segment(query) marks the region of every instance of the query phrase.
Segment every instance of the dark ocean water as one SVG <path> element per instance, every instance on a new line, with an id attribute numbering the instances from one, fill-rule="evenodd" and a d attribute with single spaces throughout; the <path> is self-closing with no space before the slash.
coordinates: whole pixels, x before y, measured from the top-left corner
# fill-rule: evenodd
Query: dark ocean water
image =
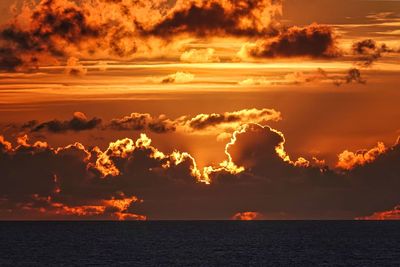
<path id="1" fill-rule="evenodd" d="M 91 265 L 114 266 L 400 266 L 400 222 L 256 222 L 251 222 L 0 222 L 0 266 L 74 266 Z"/>

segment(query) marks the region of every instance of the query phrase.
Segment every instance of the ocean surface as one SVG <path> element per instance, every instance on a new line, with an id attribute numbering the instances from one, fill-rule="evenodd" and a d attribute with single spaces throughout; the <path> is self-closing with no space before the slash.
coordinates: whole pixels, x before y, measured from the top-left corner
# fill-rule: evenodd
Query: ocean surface
<path id="1" fill-rule="evenodd" d="M 400 222 L 323 221 L 297 222 L 265 222 L 261 221 L 241 222 L 217 222 L 206 221 L 202 222 L 0 222 L 0 266 L 183 266 L 400 266 Z"/>

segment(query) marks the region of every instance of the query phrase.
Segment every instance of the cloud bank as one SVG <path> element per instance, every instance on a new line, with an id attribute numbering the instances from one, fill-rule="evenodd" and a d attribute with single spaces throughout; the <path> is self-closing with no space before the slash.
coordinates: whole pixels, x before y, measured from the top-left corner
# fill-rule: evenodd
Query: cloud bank
<path id="1" fill-rule="evenodd" d="M 281 113 L 273 109 L 245 109 L 238 111 L 221 113 L 205 114 L 200 114 L 193 116 L 183 116 L 173 119 L 169 118 L 165 115 L 161 115 L 157 117 L 147 113 L 131 113 L 130 115 L 113 119 L 108 122 L 103 122 L 103 119 L 95 117 L 89 120 L 83 112 L 75 112 L 70 120 L 63 121 L 56 119 L 41 123 L 35 120 L 29 121 L 21 125 L 10 125 L 14 128 L 21 132 L 48 132 L 58 134 L 70 131 L 76 132 L 94 130 L 133 131 L 146 131 L 159 134 L 174 132 L 179 132 L 189 134 L 204 134 L 219 135 L 225 133 L 232 133 L 239 127 L 248 123 L 265 123 L 271 121 L 278 121 L 282 119 Z"/>
<path id="2" fill-rule="evenodd" d="M 98 0 L 78 2 L 70 0 L 41 0 L 37 4 L 27 1 L 11 21 L 0 29 L 0 68 L 4 71 L 17 71 L 23 69 L 33 69 L 43 65 L 66 64 L 68 73 L 81 75 L 84 69 L 69 68 L 73 65 L 71 59 L 95 59 L 132 60 L 138 56 L 147 57 L 168 45 L 172 47 L 184 38 L 210 39 L 214 37 L 224 37 L 245 39 L 257 42 L 244 45 L 239 55 L 242 59 L 289 58 L 296 57 L 327 58 L 336 57 L 341 53 L 337 46 L 337 37 L 332 28 L 325 25 L 313 24 L 303 27 L 286 27 L 281 25 L 279 19 L 282 14 L 282 0 L 214 0 L 210 1 L 198 0 L 179 0 L 173 3 L 166 1 L 118 1 Z M 191 63 L 218 62 L 219 59 L 211 49 L 194 49 L 184 52 L 181 57 L 181 61 Z"/>
<path id="3" fill-rule="evenodd" d="M 151 140 L 144 134 L 136 140 L 127 138 L 111 143 L 104 152 L 98 148 L 89 149 L 78 143 L 55 149 L 42 142 L 29 144 L 27 137 L 20 137 L 17 147 L 0 137 L 0 165 L 2 172 L 0 179 L 0 218 L 103 219 L 229 219 L 233 217 L 237 219 L 253 218 L 256 213 L 271 219 L 289 218 L 294 219 L 350 219 L 370 214 L 397 205 L 400 201 L 396 188 L 400 186 L 399 171 L 399 145 L 388 147 L 383 153 L 373 153 L 375 158 L 354 164 L 349 168 L 332 169 L 303 159 L 293 160 L 285 150 L 286 141 L 283 133 L 269 127 L 256 124 L 245 124 L 234 133 L 225 148 L 226 161 L 201 168 L 189 153 L 176 151 L 167 155 L 150 144 Z"/>

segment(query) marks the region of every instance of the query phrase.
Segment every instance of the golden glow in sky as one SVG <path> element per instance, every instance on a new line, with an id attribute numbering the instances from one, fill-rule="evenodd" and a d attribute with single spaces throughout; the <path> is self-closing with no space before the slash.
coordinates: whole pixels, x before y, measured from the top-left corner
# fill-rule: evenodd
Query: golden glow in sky
<path id="1" fill-rule="evenodd" d="M 395 206 L 400 205 L 400 196 L 392 189 L 400 186 L 400 149 L 398 139 L 400 135 L 399 81 L 400 65 L 400 1 L 325 0 L 311 5 L 305 0 L 210 0 L 93 1 L 49 0 L 26 1 L 8 0 L 1 3 L 0 54 L 0 219 L 78 219 L 101 220 L 210 219 L 258 220 L 279 219 L 398 219 Z"/>

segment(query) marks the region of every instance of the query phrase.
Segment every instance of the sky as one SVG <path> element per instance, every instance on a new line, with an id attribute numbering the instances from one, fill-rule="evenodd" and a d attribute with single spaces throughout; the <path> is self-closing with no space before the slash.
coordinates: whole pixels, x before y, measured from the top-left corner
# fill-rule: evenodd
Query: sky
<path id="1" fill-rule="evenodd" d="M 400 70 L 400 1 L 364 0 L 158 0 L 144 1 L 2 0 L 0 7 L 0 220 L 287 220 L 306 219 L 387 220 L 400 218 L 400 144 L 399 74 Z"/>

